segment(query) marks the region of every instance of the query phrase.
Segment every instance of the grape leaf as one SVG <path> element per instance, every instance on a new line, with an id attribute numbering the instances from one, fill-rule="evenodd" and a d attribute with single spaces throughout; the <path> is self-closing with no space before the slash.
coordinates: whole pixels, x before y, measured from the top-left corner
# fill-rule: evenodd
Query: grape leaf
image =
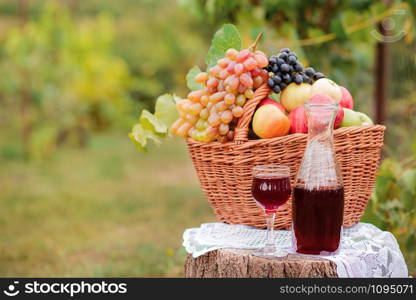
<path id="1" fill-rule="evenodd" d="M 143 124 L 136 124 L 128 135 L 133 142 L 140 151 L 147 152 L 147 147 L 146 149 L 148 139 L 149 139 L 153 140 L 156 144 L 160 144 L 160 140 L 158 136 L 150 130 L 146 130 L 142 125 Z"/>
<path id="2" fill-rule="evenodd" d="M 169 94 L 165 94 L 163 95 L 158 97 L 155 104 L 155 111 L 154 115 L 161 121 L 169 128 L 178 117 L 178 112 L 176 108 L 176 102 L 174 96 L 173 96 Z"/>
<path id="3" fill-rule="evenodd" d="M 155 144 L 159 145 L 161 142 L 161 140 L 159 136 L 152 132 L 148 131 L 145 133 L 147 134 L 147 138 L 152 140 Z"/>
<path id="4" fill-rule="evenodd" d="M 142 126 L 144 130 L 152 132 L 161 133 L 163 134 L 166 133 L 168 128 L 167 125 L 154 115 L 145 109 L 144 109 L 141 114 L 139 121 Z"/>
<path id="5" fill-rule="evenodd" d="M 195 82 L 195 76 L 200 73 L 202 72 L 198 66 L 195 66 L 189 70 L 186 76 L 186 80 L 188 88 L 193 91 L 195 90 L 199 90 L 203 88 L 203 85 L 199 83 Z"/>
<path id="6" fill-rule="evenodd" d="M 141 124 L 136 124 L 128 135 L 133 142 L 140 151 L 146 151 L 147 137 L 146 131 L 143 128 Z"/>
<path id="7" fill-rule="evenodd" d="M 224 24 L 221 29 L 216 32 L 212 40 L 211 45 L 208 51 L 206 58 L 206 63 L 208 68 L 216 64 L 217 60 L 224 57 L 226 51 L 230 48 L 235 48 L 236 50 L 240 50 L 242 44 L 240 35 L 237 28 L 231 24 Z"/>
<path id="8" fill-rule="evenodd" d="M 157 145 L 161 143 L 160 137 L 166 136 L 168 129 L 175 120 L 177 119 L 178 115 L 176 108 L 176 98 L 181 99 L 178 97 L 173 95 L 165 94 L 157 98 L 155 106 L 155 114 L 151 114 L 147 109 L 142 110 L 139 121 L 128 135 L 140 151 L 147 151 L 147 144 L 149 139 L 154 141 Z"/>

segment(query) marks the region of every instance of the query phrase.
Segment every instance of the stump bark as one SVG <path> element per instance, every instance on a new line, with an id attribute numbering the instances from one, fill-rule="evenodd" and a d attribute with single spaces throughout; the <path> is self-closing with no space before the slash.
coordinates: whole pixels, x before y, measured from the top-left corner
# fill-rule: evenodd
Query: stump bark
<path id="1" fill-rule="evenodd" d="M 251 250 L 223 249 L 209 252 L 194 259 L 192 255 L 188 255 L 185 264 L 185 277 L 190 278 L 312 278 L 337 277 L 336 266 L 334 262 L 324 259 L 291 254 L 286 257 L 269 259 L 258 257 L 251 255 Z"/>

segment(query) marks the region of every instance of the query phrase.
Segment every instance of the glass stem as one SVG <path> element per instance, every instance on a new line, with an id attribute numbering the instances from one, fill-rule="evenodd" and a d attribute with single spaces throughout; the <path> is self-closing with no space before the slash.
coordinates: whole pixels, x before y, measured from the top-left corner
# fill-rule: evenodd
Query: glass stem
<path id="1" fill-rule="evenodd" d="M 266 243 L 265 248 L 271 249 L 275 249 L 275 245 L 273 235 L 274 229 L 274 225 L 275 217 L 276 213 L 272 213 L 266 212 L 266 218 L 267 228 Z"/>

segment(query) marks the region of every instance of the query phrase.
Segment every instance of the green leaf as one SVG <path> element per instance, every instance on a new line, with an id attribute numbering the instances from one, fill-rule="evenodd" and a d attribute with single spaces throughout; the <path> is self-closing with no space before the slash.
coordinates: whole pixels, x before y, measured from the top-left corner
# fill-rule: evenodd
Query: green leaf
<path id="1" fill-rule="evenodd" d="M 176 104 L 175 97 L 177 96 L 173 96 L 168 94 L 164 94 L 164 95 L 158 97 L 156 101 L 155 107 L 155 111 L 154 115 L 161 121 L 169 128 L 178 117 L 178 112 L 176 108 Z"/>
<path id="2" fill-rule="evenodd" d="M 214 36 L 206 58 L 206 63 L 208 67 L 215 65 L 218 59 L 224 57 L 226 51 L 230 48 L 235 48 L 236 50 L 240 50 L 242 44 L 240 35 L 237 28 L 231 24 L 224 24 L 222 28 L 217 31 Z"/>
<path id="3" fill-rule="evenodd" d="M 155 114 L 151 114 L 148 110 L 144 109 L 141 113 L 138 124 L 134 125 L 133 130 L 129 133 L 129 137 L 140 151 L 147 151 L 147 144 L 149 139 L 154 141 L 157 145 L 161 143 L 160 137 L 165 137 L 171 124 L 178 118 L 178 113 L 176 109 L 176 101 L 180 101 L 180 98 L 174 95 L 165 94 L 158 97 L 155 106 Z"/>
<path id="4" fill-rule="evenodd" d="M 146 131 L 142 126 L 141 124 L 135 124 L 132 130 L 133 131 L 128 134 L 130 138 L 134 143 L 139 150 L 144 152 L 146 151 L 147 137 Z"/>
<path id="5" fill-rule="evenodd" d="M 152 114 L 148 111 L 144 109 L 141 114 L 140 119 L 139 121 L 142 126 L 144 130 L 159 133 L 166 133 L 168 128 L 166 124 L 159 119 L 159 118 Z"/>
<path id="6" fill-rule="evenodd" d="M 136 124 L 128 135 L 130 138 L 134 143 L 139 150 L 145 152 L 147 151 L 147 145 L 148 139 L 149 139 L 153 140 L 156 144 L 160 144 L 161 143 L 160 139 L 156 134 L 149 130 L 147 130 L 141 125 L 143 124 Z"/>
<path id="7" fill-rule="evenodd" d="M 278 102 L 280 102 L 280 94 L 277 94 L 273 92 L 269 95 L 270 98 Z"/>
<path id="8" fill-rule="evenodd" d="M 199 90 L 203 88 L 203 85 L 199 83 L 195 82 L 195 76 L 200 73 L 202 72 L 198 66 L 195 66 L 189 70 L 186 76 L 187 85 L 189 89 L 193 91 L 195 90 Z"/>
<path id="9" fill-rule="evenodd" d="M 154 133 L 150 131 L 147 131 L 146 134 L 148 139 L 151 139 L 155 144 L 159 145 L 161 142 L 161 140 L 159 136 Z"/>

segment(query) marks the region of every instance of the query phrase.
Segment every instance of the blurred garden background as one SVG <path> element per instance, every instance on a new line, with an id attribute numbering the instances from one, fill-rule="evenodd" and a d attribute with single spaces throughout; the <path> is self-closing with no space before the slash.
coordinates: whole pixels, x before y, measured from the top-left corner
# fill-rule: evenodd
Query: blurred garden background
<path id="1" fill-rule="evenodd" d="M 397 237 L 412 275 L 416 275 L 416 93 L 414 82 L 416 78 L 415 1 L 335 0 L 105 0 L 18 0 L 0 0 L 0 225 L 0 276 L 171 276 L 182 276 L 185 252 L 181 245 L 183 229 L 216 220 L 201 191 L 183 140 L 168 137 L 160 147 L 151 145 L 146 153 L 139 152 L 127 135 L 143 108 L 152 110 L 157 96 L 170 92 L 184 97 L 187 92 L 185 75 L 192 66 L 205 67 L 203 62 L 213 34 L 224 23 L 234 23 L 242 33 L 244 45 L 248 46 L 261 30 L 265 34 L 259 47 L 270 55 L 287 46 L 298 53 L 304 65 L 312 65 L 352 92 L 357 108 L 387 126 L 385 149 L 374 194 L 363 220 L 390 231 Z"/>

